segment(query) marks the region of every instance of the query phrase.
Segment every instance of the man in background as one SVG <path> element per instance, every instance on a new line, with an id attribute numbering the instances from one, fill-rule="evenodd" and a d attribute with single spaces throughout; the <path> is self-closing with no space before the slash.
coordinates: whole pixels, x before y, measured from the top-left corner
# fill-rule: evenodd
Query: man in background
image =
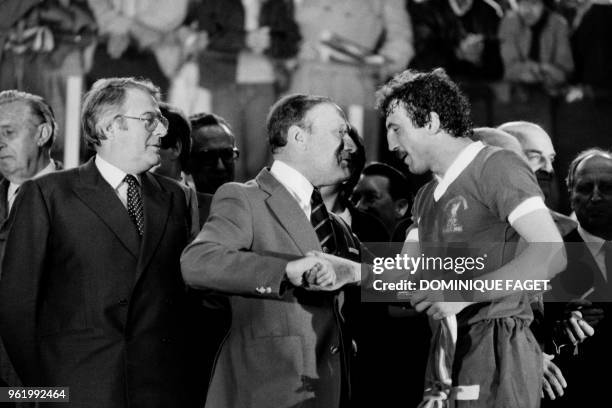
<path id="1" fill-rule="evenodd" d="M 559 191 L 553 167 L 556 154 L 551 138 L 543 128 L 535 123 L 524 121 L 515 121 L 505 123 L 499 126 L 498 129 L 507 132 L 516 138 L 521 145 L 530 167 L 535 174 L 539 185 L 543 193 L 547 207 L 555 211 L 559 211 Z"/>
<path id="2" fill-rule="evenodd" d="M 9 226 L 8 217 L 20 188 L 21 184 L 27 180 L 41 176 L 61 169 L 61 164 L 51 159 L 50 151 L 57 134 L 57 125 L 52 109 L 44 99 L 39 96 L 14 90 L 0 91 L 0 172 L 3 178 L 0 182 L 0 260 L 3 254 L 6 238 Z M 0 340 L 0 385 L 20 386 L 19 381 Z"/>

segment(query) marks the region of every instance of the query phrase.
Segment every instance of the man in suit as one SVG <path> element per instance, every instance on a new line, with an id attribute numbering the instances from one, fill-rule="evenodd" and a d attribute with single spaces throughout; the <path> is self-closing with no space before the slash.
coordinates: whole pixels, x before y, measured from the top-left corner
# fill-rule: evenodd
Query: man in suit
<path id="1" fill-rule="evenodd" d="M 230 183 L 221 186 L 214 196 L 209 219 L 194 242 L 187 247 L 181 259 L 183 274 L 187 283 L 196 288 L 210 289 L 228 294 L 232 315 L 231 327 L 218 355 L 206 402 L 206 408 L 271 407 L 347 407 L 350 391 L 349 370 L 351 341 L 344 329 L 344 320 L 340 310 L 342 292 L 308 291 L 327 286 L 323 281 L 313 281 L 303 272 L 323 259 L 302 258 L 311 251 L 320 250 L 356 260 L 359 256 L 358 243 L 346 225 L 325 210 L 318 187 L 336 184 L 350 175 L 345 148 L 349 141 L 347 120 L 341 109 L 328 98 L 297 94 L 284 97 L 272 107 L 267 119 L 267 132 L 274 159 L 271 169 L 263 169 L 255 179 L 244 184 Z"/>
<path id="2" fill-rule="evenodd" d="M 39 96 L 14 90 L 0 91 L 0 172 L 2 176 L 0 183 L 0 260 L 3 252 L 8 228 L 7 219 L 21 185 L 24 181 L 44 175 L 60 169 L 61 165 L 50 158 L 50 151 L 57 133 L 57 126 L 52 109 L 43 98 Z M 20 383 L 9 361 L 1 341 L 0 342 L 0 386 L 18 386 Z"/>
<path id="3" fill-rule="evenodd" d="M 590 149 L 578 154 L 569 167 L 567 182 L 571 205 L 579 224 L 577 228 L 565 235 L 568 264 L 566 270 L 551 282 L 553 290 L 549 300 L 564 301 L 563 304 L 547 303 L 547 307 L 558 313 L 554 316 L 550 316 L 546 319 L 554 322 L 556 327 L 555 345 L 559 354 L 557 360 L 567 380 L 567 387 L 557 406 L 570 407 L 596 405 L 601 402 L 601 392 L 605 392 L 610 383 L 607 377 L 595 374 L 592 368 L 612 359 L 610 344 L 612 340 L 611 306 L 612 296 L 612 152 L 596 149 Z M 559 315 L 560 305 L 563 309 Z"/>
<path id="4" fill-rule="evenodd" d="M 57 126 L 52 109 L 43 98 L 39 96 L 14 90 L 0 91 L 0 172 L 3 177 L 0 183 L 0 221 L 6 220 L 17 195 L 20 185 L 27 180 L 47 174 L 60 169 L 61 165 L 53 160 L 49 154 L 57 133 Z"/>
<path id="5" fill-rule="evenodd" d="M 184 283 L 180 274 L 180 253 L 190 239 L 193 229 L 183 188 L 173 181 L 146 171 L 159 162 L 160 138 L 166 133 L 167 121 L 158 110 L 159 91 L 150 82 L 126 78 L 113 78 L 97 81 L 85 97 L 82 112 L 85 139 L 96 152 L 95 157 L 78 168 L 52 174 L 24 183 L 16 202 L 2 266 L 3 274 L 0 284 L 0 326 L 7 350 L 18 374 L 26 386 L 69 386 L 71 407 L 184 407 L 197 406 L 189 381 L 185 377 L 187 360 Z"/>

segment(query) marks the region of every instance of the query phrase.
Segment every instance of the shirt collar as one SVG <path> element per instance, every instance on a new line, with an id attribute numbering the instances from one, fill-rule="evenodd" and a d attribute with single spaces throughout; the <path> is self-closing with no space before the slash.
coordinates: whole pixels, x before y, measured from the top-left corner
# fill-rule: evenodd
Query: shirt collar
<path id="1" fill-rule="evenodd" d="M 51 173 L 55 171 L 56 167 L 55 162 L 51 159 L 48 165 L 33 176 L 32 179 L 35 179 Z M 16 193 L 17 189 L 19 189 L 20 185 L 12 182 L 10 182 L 9 185 L 7 192 L 7 196 L 10 197 Z"/>
<path id="2" fill-rule="evenodd" d="M 438 201 L 446 191 L 450 185 L 465 169 L 474 159 L 477 155 L 485 146 L 480 140 L 475 142 L 471 143 L 463 149 L 448 168 L 443 177 L 436 177 L 438 184 L 434 192 L 434 200 Z"/>
<path id="3" fill-rule="evenodd" d="M 594 256 L 598 255 L 606 241 L 602 238 L 594 235 L 585 230 L 581 225 L 578 225 L 578 232 L 581 237 L 591 252 Z"/>
<path id="4" fill-rule="evenodd" d="M 51 173 L 55 171 L 56 167 L 55 162 L 52 160 L 50 160 L 49 164 L 44 168 L 34 175 L 33 179 L 35 179 Z"/>
<path id="5" fill-rule="evenodd" d="M 270 173 L 294 196 L 302 208 L 307 213 L 309 213 L 311 196 L 314 188 L 304 175 L 289 165 L 277 159 L 273 163 L 270 169 Z"/>
<path id="6" fill-rule="evenodd" d="M 101 175 L 111 186 L 116 191 L 124 181 L 124 179 L 127 173 L 106 161 L 100 155 L 96 155 L 95 160 L 95 164 Z M 140 178 L 136 175 L 136 179 L 140 184 Z"/>

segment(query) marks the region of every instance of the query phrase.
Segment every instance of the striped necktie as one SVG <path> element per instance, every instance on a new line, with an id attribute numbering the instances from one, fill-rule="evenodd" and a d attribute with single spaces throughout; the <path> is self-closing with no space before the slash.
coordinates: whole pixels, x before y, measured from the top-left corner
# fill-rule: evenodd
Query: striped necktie
<path id="1" fill-rule="evenodd" d="M 323 252 L 332 254 L 336 252 L 336 244 L 334 234 L 333 225 L 318 188 L 314 188 L 311 197 L 311 213 L 310 220 L 320 242 Z"/>
<path id="2" fill-rule="evenodd" d="M 127 193 L 127 209 L 129 214 L 137 229 L 139 236 L 142 237 L 144 230 L 144 217 L 142 197 L 141 198 L 140 188 L 136 179 L 133 175 L 127 174 L 124 179 L 128 186 Z"/>

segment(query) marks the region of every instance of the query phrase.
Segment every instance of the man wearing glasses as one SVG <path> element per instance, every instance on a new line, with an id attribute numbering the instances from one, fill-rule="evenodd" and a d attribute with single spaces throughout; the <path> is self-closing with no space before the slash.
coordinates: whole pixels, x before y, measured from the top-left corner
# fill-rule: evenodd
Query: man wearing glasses
<path id="1" fill-rule="evenodd" d="M 192 147 L 190 157 L 190 167 L 197 192 L 207 194 L 214 194 L 221 185 L 235 180 L 235 162 L 239 155 L 239 151 L 236 146 L 234 135 L 228 123 L 220 116 L 213 114 L 202 113 L 190 116 L 192 128 Z"/>
<path id="2" fill-rule="evenodd" d="M 167 120 L 159 113 L 159 89 L 148 82 L 125 77 L 97 81 L 83 100 L 82 119 L 86 143 L 97 152 L 95 157 L 76 169 L 51 174 L 23 183 L 12 212 L 0 284 L 0 328 L 9 356 L 25 386 L 70 386 L 70 404 L 76 407 L 185 407 L 198 406 L 185 375 L 189 372 L 184 287 L 180 272 L 179 257 L 192 235 L 192 223 L 184 190 L 178 183 L 146 171 L 159 162 L 160 139 L 166 134 Z"/>

